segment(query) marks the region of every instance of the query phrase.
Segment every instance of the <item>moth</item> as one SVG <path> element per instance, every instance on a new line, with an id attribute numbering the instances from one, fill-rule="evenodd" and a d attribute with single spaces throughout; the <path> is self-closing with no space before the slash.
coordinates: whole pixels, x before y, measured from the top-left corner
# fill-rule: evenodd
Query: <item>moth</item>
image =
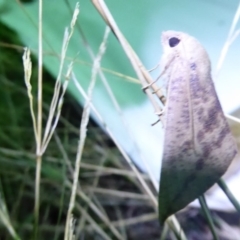
<path id="1" fill-rule="evenodd" d="M 165 31 L 162 35 L 163 56 L 161 62 L 167 82 L 167 100 L 164 113 L 165 127 L 159 195 L 159 216 L 160 222 L 164 222 L 172 214 L 183 208 L 206 191 L 209 188 L 224 174 L 237 152 L 237 148 L 236 144 L 224 115 L 218 98 L 215 90 L 211 75 L 211 64 L 207 53 L 200 43 L 193 37 L 181 32 L 171 31 Z"/>

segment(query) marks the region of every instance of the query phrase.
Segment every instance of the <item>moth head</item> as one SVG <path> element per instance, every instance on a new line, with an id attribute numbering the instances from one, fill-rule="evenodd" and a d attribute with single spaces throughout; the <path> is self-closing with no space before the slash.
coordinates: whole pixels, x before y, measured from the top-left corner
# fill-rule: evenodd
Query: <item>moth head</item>
<path id="1" fill-rule="evenodd" d="M 178 53 L 180 56 L 183 50 L 184 46 L 184 44 L 185 46 L 189 36 L 186 34 L 181 32 L 171 31 L 167 31 L 162 33 L 162 44 L 165 55 L 166 53 L 172 55 Z"/>
<path id="2" fill-rule="evenodd" d="M 167 31 L 162 33 L 162 35 L 163 57 L 161 61 L 163 65 L 167 65 L 172 59 L 178 61 L 181 59 L 181 61 L 192 63 L 195 63 L 198 67 L 200 71 L 204 71 L 204 67 L 208 72 L 210 68 L 210 63 L 209 58 L 205 50 L 199 42 L 193 37 L 187 34 L 182 32 L 172 31 Z"/>

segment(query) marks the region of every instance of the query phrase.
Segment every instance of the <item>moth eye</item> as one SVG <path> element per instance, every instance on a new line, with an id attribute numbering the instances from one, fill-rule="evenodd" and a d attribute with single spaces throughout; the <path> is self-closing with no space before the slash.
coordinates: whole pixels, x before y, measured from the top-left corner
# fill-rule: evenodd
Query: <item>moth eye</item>
<path id="1" fill-rule="evenodd" d="M 174 47 L 177 46 L 180 41 L 180 39 L 175 37 L 173 37 L 169 39 L 169 45 L 170 47 Z"/>

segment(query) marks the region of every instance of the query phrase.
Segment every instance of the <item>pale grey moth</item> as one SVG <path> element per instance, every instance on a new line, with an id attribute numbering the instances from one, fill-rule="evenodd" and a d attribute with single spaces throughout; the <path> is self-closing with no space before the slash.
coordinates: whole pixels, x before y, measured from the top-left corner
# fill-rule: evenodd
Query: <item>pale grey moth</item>
<path id="1" fill-rule="evenodd" d="M 162 44 L 164 52 L 163 56 L 161 60 L 161 64 L 164 69 L 167 80 L 167 100 L 164 113 L 165 117 L 165 129 L 161 176 L 160 181 L 159 204 L 159 217 L 161 222 L 165 221 L 167 217 L 181 209 L 205 192 L 209 188 L 220 178 L 227 169 L 237 152 L 237 147 L 226 120 L 216 93 L 212 79 L 210 61 L 207 53 L 200 43 L 194 38 L 185 33 L 172 31 L 167 31 L 162 34 Z"/>

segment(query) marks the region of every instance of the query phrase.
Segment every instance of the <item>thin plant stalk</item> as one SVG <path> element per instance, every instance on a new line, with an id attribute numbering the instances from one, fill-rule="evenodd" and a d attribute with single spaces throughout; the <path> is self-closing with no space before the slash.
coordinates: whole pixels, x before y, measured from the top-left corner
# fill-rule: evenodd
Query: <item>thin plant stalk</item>
<path id="1" fill-rule="evenodd" d="M 42 95 L 43 79 L 43 45 L 42 41 L 43 37 L 42 32 L 42 11 L 43 5 L 42 0 L 40 0 L 38 8 L 38 83 L 37 106 L 37 120 L 34 113 L 33 104 L 33 97 L 31 91 L 30 76 L 31 78 L 31 70 L 30 51 L 26 49 L 23 56 L 23 60 L 25 75 L 25 82 L 27 87 L 28 95 L 30 103 L 30 110 L 33 123 L 34 132 L 36 143 L 36 163 L 35 186 L 35 192 L 34 215 L 34 226 L 33 231 L 34 239 L 38 238 L 39 211 L 40 201 L 40 187 L 41 175 L 42 157 L 52 136 L 54 132 L 60 117 L 62 106 L 64 99 L 64 95 L 66 91 L 72 70 L 73 61 L 70 63 L 65 81 L 62 87 L 62 92 L 60 96 L 60 90 L 61 86 L 60 77 L 62 73 L 63 66 L 66 55 L 66 53 L 70 39 L 73 33 L 74 26 L 79 12 L 79 3 L 77 3 L 75 9 L 70 26 L 71 30 L 69 35 L 66 29 L 65 34 L 64 42 L 62 47 L 62 51 L 60 67 L 60 72 L 55 85 L 53 99 L 52 97 L 51 107 L 49 111 L 49 116 L 48 118 L 43 140 L 42 139 L 42 121 L 43 115 L 42 111 L 43 103 Z M 52 126 L 52 119 L 56 113 L 56 117 Z"/>
<path id="2" fill-rule="evenodd" d="M 237 123 L 240 123 L 240 119 L 234 116 L 228 115 L 230 114 L 225 114 L 225 117 Z"/>
<path id="3" fill-rule="evenodd" d="M 166 221 L 166 225 L 167 223 L 169 227 L 175 235 L 175 237 L 179 240 L 187 240 L 187 239 L 184 232 L 175 216 L 176 215 L 174 215 L 170 216 Z"/>
<path id="4" fill-rule="evenodd" d="M 91 223 L 91 225 L 96 232 L 101 235 L 102 238 L 106 240 L 111 240 L 111 239 L 108 235 L 99 225 L 85 210 L 86 209 L 84 209 L 78 204 L 76 204 L 76 208 L 80 211 L 82 216 L 84 216 L 87 220 L 90 225 Z"/>
<path id="5" fill-rule="evenodd" d="M 63 96 L 65 93 L 68 83 L 69 75 L 71 74 L 72 68 L 72 63 L 70 63 L 67 75 L 66 79 L 65 77 L 65 82 L 63 86 L 63 92 L 60 98 L 59 98 L 61 86 L 61 78 L 63 70 L 64 63 L 69 43 L 74 31 L 74 26 L 76 23 L 77 17 L 79 13 L 79 3 L 77 3 L 74 11 L 70 26 L 70 32 L 69 32 L 67 27 L 64 34 L 64 38 L 62 46 L 60 62 L 59 72 L 57 77 L 53 96 L 50 107 L 49 114 L 44 134 L 41 152 L 43 153 L 46 149 L 49 142 L 56 127 L 61 111 L 61 103 L 62 105 Z M 57 117 L 54 123 L 52 124 L 53 119 L 56 112 L 56 107 L 57 109 Z"/>
<path id="6" fill-rule="evenodd" d="M 214 240 L 219 240 L 218 236 L 217 236 L 215 228 L 212 217 L 206 202 L 204 195 L 203 195 L 198 198 L 202 209 L 205 216 L 208 222 L 210 229 L 212 233 L 213 237 Z"/>
<path id="7" fill-rule="evenodd" d="M 87 126 L 89 121 L 90 113 L 90 103 L 93 89 L 95 85 L 98 70 L 100 66 L 100 62 L 104 53 L 105 53 L 106 46 L 106 42 L 110 31 L 108 27 L 105 33 L 103 42 L 100 46 L 99 52 L 95 60 L 94 60 L 92 72 L 92 76 L 88 91 L 88 97 L 89 97 L 88 101 L 86 101 L 83 111 L 82 118 L 80 126 L 80 138 L 78 146 L 78 150 L 76 159 L 75 164 L 74 174 L 73 181 L 72 190 L 70 199 L 65 228 L 65 231 L 64 240 L 68 240 L 69 238 L 69 229 L 72 212 L 74 208 L 75 202 L 78 183 L 79 174 L 80 170 L 80 166 L 82 155 L 83 150 L 85 143 L 87 130 Z"/>
<path id="8" fill-rule="evenodd" d="M 91 102 L 90 104 L 91 108 L 94 113 L 103 126 L 110 137 L 114 142 L 121 153 L 133 171 L 136 175 L 137 178 L 148 195 L 149 195 L 155 209 L 157 209 L 158 204 L 157 201 L 157 200 L 152 191 L 149 187 L 146 182 L 143 178 L 141 173 L 138 170 L 136 166 L 132 163 L 131 159 L 114 136 L 114 135 L 109 128 L 105 122 L 104 119 L 99 112 Z M 79 83 L 74 73 L 72 74 L 72 78 L 76 87 L 85 99 L 88 99 L 88 97 L 83 89 Z"/>
<path id="9" fill-rule="evenodd" d="M 97 205 L 93 203 L 89 197 L 80 189 L 79 184 L 76 192 L 76 196 L 77 194 L 91 209 L 91 210 L 95 212 L 95 213 L 111 231 L 117 239 L 122 240 L 124 240 L 119 232 L 106 215 L 101 211 Z M 66 183 L 69 188 L 73 186 L 72 185 L 69 181 Z"/>
<path id="10" fill-rule="evenodd" d="M 143 86 L 144 87 L 146 86 L 146 82 L 151 85 L 151 87 L 154 91 L 158 97 L 158 98 L 163 104 L 167 101 L 166 100 L 159 88 L 153 84 L 152 85 L 153 82 L 149 74 L 144 67 L 137 55 L 133 50 L 130 45 L 125 38 L 118 27 L 112 15 L 104 1 L 105 0 L 92 0 L 93 5 L 94 5 L 101 15 L 105 21 L 110 27 L 114 33 L 121 45 L 129 59 L 137 75 Z M 156 102 L 152 95 L 152 93 L 150 89 L 146 88 L 145 92 L 154 108 L 156 113 L 160 113 L 162 112 L 162 110 L 159 104 L 159 102 Z M 169 222 L 169 226 L 173 228 L 175 233 L 176 232 L 181 232 L 181 237 L 182 235 L 184 240 L 185 236 L 183 230 L 179 230 L 179 223 L 178 223 L 176 218 L 174 218 L 174 221 Z M 157 114 L 160 121 L 163 117 L 159 114 Z M 158 205 L 158 203 L 155 204 Z M 155 182 L 154 180 L 153 183 Z"/>
<path id="11" fill-rule="evenodd" d="M 158 191 L 158 187 L 159 183 L 158 182 L 155 178 L 147 163 L 147 161 L 144 157 L 138 146 L 134 140 L 134 137 L 129 126 L 128 125 L 120 106 L 104 74 L 103 73 L 102 69 L 99 69 L 99 75 L 102 82 L 119 116 L 129 136 L 133 143 L 133 145 L 137 152 L 138 152 L 142 162 L 147 170 L 148 173 L 154 186 L 156 191 Z M 83 42 L 92 60 L 94 60 L 95 57 L 93 52 L 90 46 L 87 41 L 86 37 L 85 37 L 83 32 L 79 24 L 76 24 L 77 29 L 78 28 L 83 40 Z M 70 8 L 70 5 L 69 0 L 67 0 L 68 7 Z"/>
<path id="12" fill-rule="evenodd" d="M 4 195 L 3 197 L 0 191 L 0 222 L 5 226 L 9 233 L 12 237 L 15 240 L 20 240 L 20 238 L 16 232 L 10 220 L 9 215 L 5 201 Z M 2 185 L 0 180 L 0 188 L 2 191 Z"/>
<path id="13" fill-rule="evenodd" d="M 230 190 L 229 189 L 226 183 L 225 183 L 223 179 L 220 179 L 218 182 L 219 187 L 221 188 L 228 198 L 238 212 L 240 213 L 240 205 L 238 201 L 234 196 Z"/>
<path id="14" fill-rule="evenodd" d="M 41 153 L 43 154 L 45 151 L 53 135 L 59 120 L 61 113 L 62 107 L 64 100 L 64 96 L 66 92 L 69 82 L 69 78 L 72 72 L 73 64 L 73 62 L 69 62 L 71 63 L 69 64 L 65 80 L 62 86 L 62 92 L 60 96 L 59 95 L 57 96 L 59 100 L 58 101 L 58 102 L 55 119 L 51 127 L 48 132 L 47 138 L 46 138 L 44 143 L 42 145 Z"/>
<path id="15" fill-rule="evenodd" d="M 106 157 L 104 154 L 103 157 L 101 157 L 99 169 L 97 171 L 96 177 L 95 177 L 92 185 L 94 186 L 92 187 L 97 187 L 99 182 L 99 179 L 100 177 L 98 173 L 101 173 L 102 171 L 101 167 L 104 165 L 106 158 Z M 79 220 L 79 225 L 78 232 L 76 233 L 80 233 L 81 229 L 83 229 L 86 224 L 86 219 L 87 218 L 83 217 L 82 217 L 80 222 Z M 88 196 L 90 200 L 91 201 L 92 201 L 94 194 L 93 190 L 92 192 L 91 190 L 89 194 L 88 195 Z M 88 206 L 86 206 L 86 212 L 88 208 Z"/>
<path id="16" fill-rule="evenodd" d="M 224 44 L 223 48 L 222 48 L 221 52 L 217 65 L 216 76 L 218 75 L 221 68 L 223 64 L 225 58 L 227 54 L 228 50 L 230 46 L 239 34 L 239 30 L 236 31 L 236 27 L 240 17 L 240 1 L 239 4 L 233 19 L 232 22 L 227 39 Z"/>
<path id="17" fill-rule="evenodd" d="M 32 87 L 30 82 L 32 73 L 32 64 L 30 55 L 30 51 L 28 48 L 24 48 L 23 60 L 24 70 L 24 78 L 27 89 L 28 98 L 29 98 L 30 111 L 33 124 L 34 134 L 36 143 L 38 141 L 37 136 L 37 125 L 34 111 L 33 102 Z"/>
<path id="18" fill-rule="evenodd" d="M 20 240 L 20 238 L 17 234 L 9 220 L 8 215 L 7 217 L 5 213 L 4 215 L 4 213 L 0 208 L 0 219 L 3 225 L 5 226 L 9 233 L 12 237 L 12 238 L 16 240 Z"/>
<path id="19" fill-rule="evenodd" d="M 167 237 L 167 235 L 169 231 L 169 226 L 166 224 L 165 223 L 161 234 L 160 240 L 165 240 Z"/>
<path id="20" fill-rule="evenodd" d="M 39 0 L 38 25 L 39 23 L 38 32 L 38 88 L 37 109 L 38 107 L 37 116 L 37 140 L 36 145 L 37 143 L 36 150 L 36 165 L 35 186 L 35 194 L 34 215 L 34 238 L 37 239 L 38 233 L 39 214 L 40 198 L 40 186 L 41 170 L 42 160 L 41 151 L 42 129 L 42 84 L 43 79 L 42 77 L 43 73 L 42 71 L 43 63 L 43 59 L 42 38 L 42 12 L 43 4 L 42 0 Z"/>

